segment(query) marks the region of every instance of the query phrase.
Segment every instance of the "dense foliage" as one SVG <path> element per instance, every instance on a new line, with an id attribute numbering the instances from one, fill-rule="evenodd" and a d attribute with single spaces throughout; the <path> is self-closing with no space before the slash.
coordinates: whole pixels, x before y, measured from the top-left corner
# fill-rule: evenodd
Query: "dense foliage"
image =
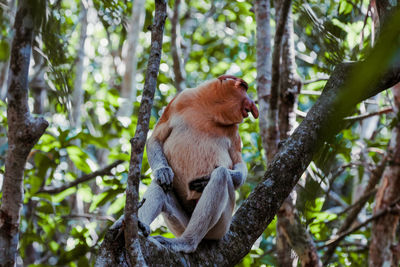
<path id="1" fill-rule="evenodd" d="M 153 1 L 145 1 L 146 15 L 137 50 L 137 99 L 132 117 L 118 116 L 117 112 L 122 103 L 120 96 L 127 36 L 127 25 L 131 15 L 132 2 L 118 0 L 88 1 L 88 21 L 87 36 L 84 47 L 79 47 L 81 21 L 79 1 L 52 0 L 41 12 L 42 19 L 38 24 L 34 48 L 45 58 L 46 96 L 43 115 L 50 125 L 29 156 L 25 172 L 25 193 L 20 230 L 20 256 L 24 263 L 33 266 L 89 266 L 94 264 L 97 250 L 108 227 L 123 214 L 130 147 L 129 141 L 135 130 L 139 104 L 149 52 L 150 34 L 154 5 Z M 360 195 L 360 190 L 383 157 L 390 137 L 394 115 L 390 112 L 362 120 L 358 119 L 348 120 L 348 126 L 321 149 L 297 186 L 297 207 L 302 221 L 313 237 L 322 257 L 326 248 L 325 243 L 343 222 L 347 215 L 343 210 Z M 298 102 L 298 123 L 314 103 L 335 65 L 341 62 L 363 59 L 373 43 L 371 39 L 373 22 L 367 1 L 358 0 L 322 1 L 299 1 L 293 1 L 292 9 L 294 21 L 297 71 L 304 84 Z M 187 75 L 186 86 L 193 87 L 205 80 L 227 73 L 241 77 L 250 84 L 249 94 L 256 100 L 256 58 L 255 19 L 251 3 L 246 1 L 216 1 L 202 0 L 182 2 L 180 19 L 183 57 Z M 248 182 L 236 193 L 239 197 L 238 204 L 245 199 L 262 177 L 266 167 L 257 120 L 247 118 L 240 127 L 243 146 L 243 155 L 249 170 Z M 176 94 L 173 82 L 171 47 L 171 21 L 167 18 L 158 84 L 150 126 L 152 130 L 164 107 Z M 365 266 L 368 258 L 368 244 L 371 230 L 368 225 L 347 236 L 340 244 L 330 266 Z M 275 247 L 276 224 L 272 222 L 239 266 L 272 266 L 276 264 Z M 0 0 L 0 89 L 3 93 L 7 79 L 1 79 L 7 68 L 12 34 L 11 25 L 15 10 L 10 1 Z M 84 51 L 83 107 L 74 107 L 71 102 L 76 74 L 76 59 L 80 51 Z M 8 148 L 6 134 L 7 127 L 6 102 L 2 93 L 0 103 L 0 182 L 3 178 L 5 157 Z M 392 105 L 392 91 L 388 91 L 355 107 L 354 115 L 375 111 Z M 108 173 L 55 193 L 50 191 L 116 161 L 124 160 Z M 151 179 L 151 170 L 144 154 L 140 192 L 144 192 Z M 160 219 L 152 225 L 153 233 L 172 237 Z M 72 109 L 80 109 L 82 123 L 76 127 L 70 125 Z M 362 220 L 372 213 L 373 196 L 359 216 Z M 38 61 L 33 60 L 30 74 L 33 78 Z M 169 0 L 170 14 L 175 3 Z M 29 102 L 33 110 L 34 97 Z"/>

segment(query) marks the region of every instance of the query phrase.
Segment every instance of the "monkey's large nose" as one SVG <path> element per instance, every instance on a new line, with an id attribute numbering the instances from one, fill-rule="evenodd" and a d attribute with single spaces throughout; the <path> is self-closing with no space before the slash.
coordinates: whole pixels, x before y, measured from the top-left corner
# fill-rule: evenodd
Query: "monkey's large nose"
<path id="1" fill-rule="evenodd" d="M 257 107 L 253 101 L 252 102 L 251 112 L 254 118 L 258 118 L 259 116 L 259 112 Z"/>
<path id="2" fill-rule="evenodd" d="M 255 104 L 251 99 L 247 97 L 243 102 L 242 107 L 242 114 L 244 118 L 248 117 L 248 112 L 251 112 L 254 118 L 258 118 L 259 114 L 259 112 Z"/>

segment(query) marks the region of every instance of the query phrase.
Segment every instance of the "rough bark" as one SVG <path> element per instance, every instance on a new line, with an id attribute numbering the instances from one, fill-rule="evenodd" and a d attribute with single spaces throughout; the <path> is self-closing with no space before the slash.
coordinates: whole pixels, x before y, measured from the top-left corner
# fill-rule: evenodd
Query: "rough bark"
<path id="1" fill-rule="evenodd" d="M 137 91 L 136 86 L 137 60 L 137 49 L 139 42 L 139 35 L 143 27 L 145 15 L 145 0 L 135 0 L 132 5 L 132 14 L 131 19 L 129 24 L 127 44 L 127 49 L 124 51 L 125 53 L 124 57 L 125 71 L 123 78 L 121 92 L 121 97 L 125 100 L 118 111 L 118 115 L 123 116 L 130 116 L 133 112 L 133 104 L 136 100 L 136 95 Z"/>
<path id="2" fill-rule="evenodd" d="M 276 238 L 276 251 L 278 266 L 284 267 L 297 266 L 296 256 L 289 241 L 289 235 L 293 235 L 291 240 L 295 240 L 295 236 L 296 238 L 300 234 L 295 232 L 293 227 L 291 227 L 291 223 L 296 223 L 297 221 L 293 219 L 295 211 L 295 199 L 292 195 L 296 192 L 292 192 L 285 200 L 277 213 Z"/>
<path id="3" fill-rule="evenodd" d="M 14 26 L 15 35 L 12 44 L 9 75 L 9 86 L 7 96 L 8 105 L 7 109 L 9 149 L 7 153 L 4 178 L 2 192 L 3 190 L 2 203 L 0 209 L 0 266 L 13 266 L 15 262 L 17 250 L 19 233 L 20 213 L 23 201 L 23 177 L 25 165 L 29 152 L 48 126 L 48 122 L 41 118 L 35 118 L 31 116 L 28 104 L 28 74 L 33 38 L 34 16 L 33 9 L 34 1 L 19 1 Z"/>
<path id="4" fill-rule="evenodd" d="M 296 130 L 286 141 L 270 163 L 263 180 L 253 191 L 238 209 L 233 218 L 229 232 L 220 241 L 202 241 L 195 253 L 190 254 L 176 253 L 164 247 L 151 237 L 145 238 L 139 234 L 143 255 L 149 265 L 156 266 L 162 264 L 168 266 L 232 266 L 240 261 L 250 250 L 254 243 L 273 219 L 279 208 L 291 191 L 321 145 L 332 138 L 343 126 L 343 118 L 351 113 L 356 104 L 392 86 L 400 81 L 400 60 L 393 62 L 393 56 L 399 45 L 400 30 L 397 26 L 400 22 L 400 12 L 393 19 L 391 26 L 381 34 L 381 40 L 375 47 L 365 62 L 340 64 L 335 68 L 320 97 Z M 100 250 L 99 260 L 106 266 L 123 266 L 126 262 L 123 242 L 117 237 L 120 227 L 116 224 L 107 234 Z"/>
<path id="5" fill-rule="evenodd" d="M 257 88 L 259 112 L 259 120 L 260 136 L 265 137 L 267 136 L 267 129 L 268 125 L 267 120 L 267 116 L 269 109 L 269 100 L 271 85 L 271 47 L 270 16 L 270 0 L 255 0 L 254 10 L 256 19 L 257 55 Z M 266 138 L 261 138 L 263 150 L 268 151 L 268 143 Z"/>
<path id="6" fill-rule="evenodd" d="M 294 40 L 293 22 L 291 9 L 291 7 L 288 14 L 282 41 L 281 61 L 279 91 L 279 131 L 281 140 L 285 140 L 293 129 L 296 123 L 297 96 L 301 88 L 301 81 L 296 72 Z"/>
<path id="7" fill-rule="evenodd" d="M 152 27 L 151 42 L 151 47 L 142 99 L 139 111 L 138 122 L 135 134 L 131 141 L 131 155 L 126 194 L 125 217 L 125 246 L 127 250 L 129 261 L 132 266 L 145 266 L 146 264 L 142 254 L 138 236 L 138 220 L 137 213 L 139 206 L 138 199 L 139 195 L 138 191 L 144 147 L 146 142 L 154 96 L 157 83 L 157 79 L 161 58 L 163 35 L 164 27 L 166 16 L 166 4 L 165 0 L 155 0 L 155 12 L 154 23 Z"/>
<path id="8" fill-rule="evenodd" d="M 294 205 L 290 198 L 287 198 L 281 207 L 278 212 L 278 224 L 277 226 L 281 234 L 284 236 L 285 240 L 289 245 L 297 254 L 301 262 L 301 266 L 322 266 L 322 263 L 320 262 L 314 242 L 311 236 L 307 232 L 300 220 L 300 218 Z"/>
<path id="9" fill-rule="evenodd" d="M 396 227 L 398 226 L 399 218 L 399 214 L 392 213 L 388 213 L 373 222 L 372 229 L 372 234 L 369 253 L 369 266 L 392 266 L 393 262 L 393 258 L 392 247 L 395 236 Z M 388 150 L 389 156 L 388 165 L 385 170 L 383 176 L 383 180 L 376 195 L 375 201 L 374 214 L 387 207 L 399 196 L 400 186 L 400 122 L 398 122 L 392 131 L 392 137 L 390 142 L 390 146 Z M 395 105 L 398 113 L 400 110 L 400 83 L 392 89 L 395 99 Z"/>
<path id="10" fill-rule="evenodd" d="M 183 58 L 181 48 L 181 38 L 180 31 L 179 16 L 179 12 L 181 0 L 175 0 L 173 15 L 171 19 L 171 52 L 173 61 L 173 65 L 174 81 L 177 91 L 180 92 L 186 88 L 185 83 L 186 75 L 184 67 Z"/>

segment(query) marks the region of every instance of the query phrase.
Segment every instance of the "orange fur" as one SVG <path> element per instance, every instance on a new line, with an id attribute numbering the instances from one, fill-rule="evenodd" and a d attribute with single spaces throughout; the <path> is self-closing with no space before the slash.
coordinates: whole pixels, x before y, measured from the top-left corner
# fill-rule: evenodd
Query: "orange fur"
<path id="1" fill-rule="evenodd" d="M 192 89 L 188 89 L 179 94 L 169 103 L 155 128 L 149 141 L 153 138 L 163 143 L 163 151 L 174 173 L 173 187 L 185 210 L 192 210 L 201 193 L 189 190 L 189 183 L 202 176 L 209 175 L 216 167 L 221 166 L 231 169 L 237 163 L 242 162 L 240 137 L 238 131 L 238 124 L 242 122 L 244 116 L 242 111 L 244 103 L 252 102 L 246 94 L 247 85 L 243 80 L 230 77 L 212 80 Z"/>

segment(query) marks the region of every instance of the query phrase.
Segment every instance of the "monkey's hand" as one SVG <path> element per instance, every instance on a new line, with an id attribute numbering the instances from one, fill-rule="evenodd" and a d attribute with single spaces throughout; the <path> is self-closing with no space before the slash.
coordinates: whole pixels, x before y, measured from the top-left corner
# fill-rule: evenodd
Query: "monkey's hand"
<path id="1" fill-rule="evenodd" d="M 230 176 L 231 174 L 232 182 L 233 184 L 235 189 L 239 188 L 244 182 L 245 178 L 242 172 L 238 170 L 232 170 L 228 169 Z"/>
<path id="2" fill-rule="evenodd" d="M 204 189 L 208 183 L 210 179 L 210 175 L 206 175 L 196 179 L 196 180 L 191 181 L 189 184 L 189 189 L 193 191 L 195 191 L 199 193 L 202 193 Z"/>
<path id="3" fill-rule="evenodd" d="M 163 188 L 164 192 L 170 191 L 172 188 L 172 183 L 174 176 L 174 174 L 171 168 L 167 166 L 163 166 L 165 167 L 161 167 L 154 170 L 154 176 L 158 184 Z"/>

